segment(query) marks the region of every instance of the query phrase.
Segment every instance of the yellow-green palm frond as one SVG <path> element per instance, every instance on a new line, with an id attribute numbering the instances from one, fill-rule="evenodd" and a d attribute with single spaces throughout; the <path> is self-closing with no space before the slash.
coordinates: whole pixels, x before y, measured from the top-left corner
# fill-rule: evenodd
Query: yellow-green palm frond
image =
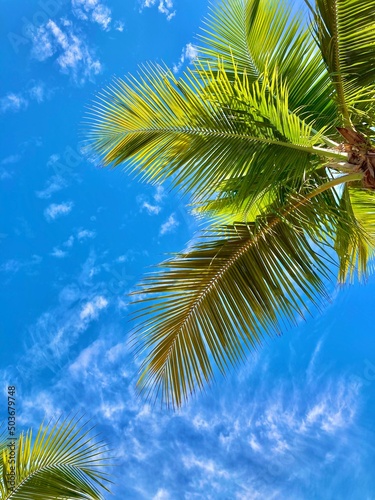
<path id="1" fill-rule="evenodd" d="M 328 124 L 330 133 L 336 134 L 334 128 L 337 111 L 336 105 L 332 97 L 332 85 L 317 45 L 305 20 L 307 16 L 302 13 L 296 14 L 292 2 L 268 0 L 223 0 L 213 7 L 200 38 L 204 43 L 199 52 L 214 65 L 219 55 L 229 74 L 233 71 L 232 60 L 233 58 L 240 72 L 246 72 L 252 80 L 258 79 L 267 66 L 272 72 L 276 67 L 283 79 L 287 82 L 290 93 L 290 111 L 301 109 L 315 120 L 318 128 Z"/>
<path id="2" fill-rule="evenodd" d="M 225 68 L 221 65 L 219 71 L 212 71 L 207 67 L 199 66 L 199 73 L 191 71 L 186 74 L 184 79 L 177 80 L 174 75 L 160 67 L 148 67 L 139 79 L 120 80 L 103 94 L 93 111 L 93 125 L 90 136 L 92 146 L 104 159 L 105 164 L 122 165 L 126 168 L 139 173 L 143 179 L 153 182 L 160 182 L 170 177 L 174 186 L 200 200 L 215 195 L 221 183 L 229 178 L 245 178 L 248 187 L 256 196 L 267 187 L 286 178 L 302 178 L 306 170 L 313 168 L 311 161 L 312 156 L 325 161 L 326 157 L 345 157 L 345 155 L 326 147 L 325 128 L 316 131 L 307 120 L 290 111 L 287 85 L 274 69 L 271 73 L 265 72 L 257 81 L 251 82 L 246 74 L 239 74 L 234 63 L 233 68 L 234 79 L 229 77 Z"/>
<path id="3" fill-rule="evenodd" d="M 272 335 L 279 332 L 281 323 L 294 322 L 296 316 L 305 314 L 311 303 L 317 304 L 325 297 L 324 282 L 329 279 L 333 246 L 332 229 L 340 223 L 339 199 L 332 186 L 344 181 L 331 180 L 313 190 L 308 185 L 305 195 L 290 195 L 285 203 L 274 202 L 255 221 L 211 228 L 193 248 L 160 265 L 161 270 L 143 280 L 139 291 L 145 306 L 139 314 L 144 320 L 134 334 L 135 349 L 144 356 L 138 385 L 140 390 L 151 397 L 160 397 L 168 404 L 179 406 L 192 394 L 214 378 L 216 370 L 224 374 L 229 366 L 243 361 L 247 351 L 260 345 L 265 334 Z"/>
<path id="4" fill-rule="evenodd" d="M 80 420 L 71 419 L 58 422 L 54 425 L 41 425 L 34 439 L 32 430 L 20 435 L 16 442 L 16 453 L 15 462 L 7 449 L 3 450 L 1 462 L 2 466 L 2 477 L 0 481 L 0 488 L 1 500 L 44 500 L 48 499 L 69 500 L 73 499 L 90 500 L 103 500 L 102 490 L 109 491 L 106 485 L 110 482 L 107 474 L 103 472 L 103 468 L 108 464 L 105 455 L 105 447 L 103 443 L 97 442 L 90 437 L 90 429 L 86 429 L 84 425 L 79 425 Z M 15 487 L 11 482 L 15 476 Z M 13 466 L 16 471 L 13 477 Z"/>
<path id="5" fill-rule="evenodd" d="M 339 282 L 345 282 L 348 277 L 353 280 L 356 270 L 359 279 L 367 276 L 368 272 L 368 262 L 373 257 L 375 249 L 375 192 L 352 186 L 345 185 L 340 204 L 341 222 L 337 227 L 335 247 L 340 259 L 339 278 Z"/>
<path id="6" fill-rule="evenodd" d="M 366 108 L 374 109 L 373 101 L 375 93 L 375 0 L 315 0 L 315 7 L 310 7 L 315 18 L 315 30 L 317 39 L 336 92 L 336 99 L 343 118 L 344 126 L 355 125 L 366 118 Z"/>

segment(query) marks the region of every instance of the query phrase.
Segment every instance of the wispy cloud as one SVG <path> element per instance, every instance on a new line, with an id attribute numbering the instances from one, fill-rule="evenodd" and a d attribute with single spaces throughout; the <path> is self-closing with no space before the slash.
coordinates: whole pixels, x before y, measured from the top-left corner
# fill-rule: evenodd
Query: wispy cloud
<path id="1" fill-rule="evenodd" d="M 161 225 L 159 233 L 160 235 L 164 235 L 168 233 L 173 232 L 179 224 L 178 220 L 176 218 L 174 213 L 172 213 L 168 218 L 166 222 L 165 222 Z"/>
<path id="2" fill-rule="evenodd" d="M 79 229 L 77 233 L 77 239 L 81 241 L 82 240 L 95 238 L 96 234 L 96 232 L 91 230 L 85 229 Z"/>
<path id="3" fill-rule="evenodd" d="M 157 203 L 161 203 L 162 201 L 166 196 L 164 187 L 162 185 L 158 185 L 157 184 L 155 193 L 153 197 L 154 199 Z"/>
<path id="4" fill-rule="evenodd" d="M 165 15 L 168 21 L 170 21 L 176 14 L 176 10 L 174 10 L 174 7 L 173 0 L 143 0 L 142 5 L 141 3 L 141 8 L 149 8 L 157 5 L 158 10 L 160 13 Z"/>
<path id="5" fill-rule="evenodd" d="M 142 403 L 133 390 L 135 367 L 130 357 L 122 327 L 114 331 L 100 314 L 109 308 L 105 295 L 87 290 L 87 297 L 82 289 L 72 286 L 64 289 L 57 308 L 51 311 L 37 349 L 29 353 L 27 365 L 43 362 L 42 353 L 47 356 L 55 349 L 54 368 L 64 352 L 66 357 L 47 391 L 44 382 L 40 391 L 23 395 L 20 405 L 26 402 L 20 414 L 21 422 L 42 410 L 46 416 L 53 413 L 53 409 L 84 408 L 105 431 L 120 460 L 120 479 L 116 492 L 119 498 L 150 498 L 160 500 L 180 497 L 182 489 L 186 498 L 280 499 L 321 498 L 322 484 L 326 498 L 340 497 L 336 486 L 352 470 L 364 472 L 369 479 L 367 446 L 357 437 L 361 432 L 356 416 L 362 403 L 360 390 L 351 385 L 347 376 L 326 377 L 315 386 L 306 384 L 304 365 L 300 367 L 301 372 L 278 378 L 273 370 L 263 369 L 264 356 L 254 373 L 244 369 L 204 395 L 176 413 L 161 410 L 156 406 Z M 98 319 L 102 319 L 103 327 L 89 341 L 88 325 L 82 324 L 82 313 L 85 321 L 96 321 L 95 326 L 100 328 Z M 92 258 L 86 263 L 84 281 L 95 262 Z M 73 336 L 82 338 L 83 344 L 76 350 Z M 33 407 L 30 403 L 33 399 L 39 404 Z M 145 479 L 144 470 L 151 471 Z M 341 407 L 341 418 L 336 416 Z"/>
<path id="6" fill-rule="evenodd" d="M 63 258 L 67 256 L 68 252 L 61 249 L 57 247 L 54 247 L 52 253 L 51 251 L 51 256 L 58 258 Z"/>
<path id="7" fill-rule="evenodd" d="M 153 198 L 152 202 L 149 201 L 149 197 L 145 196 L 146 195 L 141 195 L 137 197 L 137 201 L 140 206 L 140 211 L 146 211 L 150 215 L 157 215 L 161 212 L 162 208 L 162 203 L 165 197 L 166 197 L 164 188 L 160 185 L 157 185 L 154 193 L 152 197 Z"/>
<path id="8" fill-rule="evenodd" d="M 182 66 L 186 63 L 190 63 L 194 61 L 198 56 L 198 51 L 197 47 L 190 43 L 188 43 L 183 49 L 178 63 L 173 66 L 173 71 L 174 73 L 178 73 Z"/>
<path id="9" fill-rule="evenodd" d="M 82 84 L 87 80 L 92 80 L 94 76 L 98 74 L 103 70 L 100 62 L 96 57 L 93 50 L 87 44 L 83 36 L 78 33 L 71 21 L 65 19 L 60 21 L 59 26 L 56 21 L 50 20 L 44 25 L 37 27 L 29 26 L 29 33 L 32 43 L 32 56 L 41 62 L 54 57 L 57 64 L 61 72 L 69 75 L 75 83 Z"/>
<path id="10" fill-rule="evenodd" d="M 160 213 L 161 209 L 162 208 L 158 205 L 153 205 L 146 201 L 144 201 L 141 206 L 141 210 L 146 210 L 149 215 L 156 215 Z"/>
<path id="11" fill-rule="evenodd" d="M 25 272 L 30 272 L 34 266 L 41 263 L 42 259 L 39 255 L 32 255 L 31 258 L 25 260 L 19 259 L 10 259 L 0 265 L 0 271 L 6 273 L 16 273 L 23 269 L 27 270 Z"/>
<path id="12" fill-rule="evenodd" d="M 19 162 L 22 157 L 20 154 L 13 154 L 4 158 L 0 163 L 1 165 L 12 164 Z"/>
<path id="13" fill-rule="evenodd" d="M 4 169 L 6 168 L 0 168 L 0 180 L 4 180 L 12 178 L 13 172 L 9 172 L 11 171 Z"/>
<path id="14" fill-rule="evenodd" d="M 89 320 L 97 319 L 99 313 L 102 309 L 106 308 L 108 304 L 108 300 L 101 296 L 97 296 L 92 300 L 86 303 L 83 307 L 80 313 L 80 320 L 84 320 L 88 319 Z"/>
<path id="15" fill-rule="evenodd" d="M 42 103 L 45 99 L 46 95 L 46 90 L 44 84 L 43 84 L 39 82 L 31 86 L 29 90 L 28 91 L 30 98 L 38 102 L 38 103 Z"/>
<path id="16" fill-rule="evenodd" d="M 62 243 L 63 249 L 62 249 L 57 246 L 54 247 L 53 250 L 50 255 L 55 257 L 58 258 L 62 258 L 67 256 L 69 252 L 65 249 L 70 249 L 73 245 L 75 240 L 74 236 L 71 235 L 66 241 Z"/>
<path id="17" fill-rule="evenodd" d="M 28 108 L 30 101 L 35 101 L 39 104 L 43 102 L 47 98 L 48 98 L 53 94 L 53 90 L 47 90 L 43 82 L 39 82 L 31 81 L 26 89 L 24 89 L 16 93 L 14 92 L 10 92 L 1 98 L 0 99 L 0 112 L 4 113 L 8 111 L 15 112 L 26 110 Z"/>
<path id="18" fill-rule="evenodd" d="M 164 488 L 160 488 L 155 495 L 152 500 L 170 500 L 171 497 L 168 491 Z"/>
<path id="19" fill-rule="evenodd" d="M 13 93 L 11 92 L 6 95 L 0 99 L 0 111 L 3 113 L 7 111 L 17 112 L 26 109 L 28 106 L 28 101 L 19 93 Z"/>
<path id="20" fill-rule="evenodd" d="M 67 183 L 66 182 L 61 176 L 55 175 L 54 174 L 47 182 L 46 188 L 40 191 L 36 191 L 36 195 L 38 198 L 45 199 L 49 199 L 55 193 L 66 187 Z"/>
<path id="21" fill-rule="evenodd" d="M 91 230 L 81 228 L 77 230 L 75 236 L 71 235 L 67 240 L 62 243 L 60 247 L 56 245 L 50 255 L 57 258 L 62 258 L 68 256 L 68 249 L 71 249 L 76 241 L 82 242 L 86 240 L 96 238 L 96 232 Z"/>
<path id="22" fill-rule="evenodd" d="M 73 202 L 69 201 L 68 202 L 64 202 L 59 204 L 52 203 L 45 209 L 44 214 L 47 221 L 52 221 L 59 217 L 63 216 L 64 215 L 68 215 L 71 211 L 73 207 Z"/>
<path id="23" fill-rule="evenodd" d="M 118 32 L 123 32 L 125 27 L 125 23 L 122 21 L 119 20 L 115 22 L 114 25 L 115 30 L 120 31 Z"/>
<path id="24" fill-rule="evenodd" d="M 24 355 L 30 360 L 25 366 L 21 365 L 20 369 L 22 373 L 34 373 L 48 366 L 54 371 L 59 369 L 60 364 L 66 357 L 71 347 L 76 344 L 79 337 L 94 323 L 99 319 L 101 313 L 109 307 L 109 301 L 105 294 L 105 288 L 104 283 L 100 292 L 93 284 L 93 276 L 96 274 L 92 272 L 95 267 L 95 256 L 91 253 L 75 282 L 67 284 L 60 290 L 56 306 L 41 314 L 29 331 L 29 340 L 31 344 Z"/>
<path id="25" fill-rule="evenodd" d="M 72 4 L 73 14 L 78 18 L 82 20 L 89 20 L 100 25 L 103 30 L 108 31 L 112 20 L 112 16 L 111 9 L 107 6 L 98 0 L 72 0 Z"/>

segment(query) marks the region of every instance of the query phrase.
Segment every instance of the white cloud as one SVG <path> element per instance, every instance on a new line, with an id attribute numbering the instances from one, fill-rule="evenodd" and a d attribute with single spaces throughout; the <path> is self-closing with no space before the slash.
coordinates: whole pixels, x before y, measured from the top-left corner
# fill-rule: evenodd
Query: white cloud
<path id="1" fill-rule="evenodd" d="M 21 261 L 19 261 L 16 259 L 11 259 L 7 261 L 0 266 L 0 271 L 5 272 L 15 273 L 19 271 L 21 269 L 22 265 Z"/>
<path id="2" fill-rule="evenodd" d="M 142 203 L 141 210 L 144 209 L 146 210 L 149 215 L 157 215 L 161 211 L 161 207 L 157 205 L 152 205 L 146 201 Z"/>
<path id="3" fill-rule="evenodd" d="M 188 43 L 183 49 L 178 63 L 173 65 L 173 71 L 174 73 L 178 73 L 181 68 L 184 64 L 185 62 L 189 64 L 190 63 L 195 60 L 198 56 L 198 51 L 197 47 L 190 43 Z"/>
<path id="4" fill-rule="evenodd" d="M 58 258 L 62 258 L 68 255 L 68 253 L 66 250 L 62 250 L 62 249 L 58 247 L 54 247 L 52 253 L 51 251 L 51 255 Z M 71 248 L 73 245 L 75 240 L 74 236 L 70 236 L 67 240 L 62 243 L 62 246 L 66 248 Z"/>
<path id="5" fill-rule="evenodd" d="M 155 495 L 152 500 L 168 500 L 171 498 L 169 492 L 163 488 L 160 488 Z"/>
<path id="6" fill-rule="evenodd" d="M 30 98 L 37 101 L 38 103 L 42 103 L 46 97 L 46 93 L 44 85 L 41 83 L 37 83 L 32 86 L 28 91 Z"/>
<path id="7" fill-rule="evenodd" d="M 67 252 L 62 250 L 57 247 L 54 247 L 53 251 L 51 252 L 51 256 L 53 256 L 57 258 L 64 258 L 67 254 Z"/>
<path id="8" fill-rule="evenodd" d="M 51 204 L 46 208 L 44 212 L 45 218 L 49 221 L 55 220 L 56 218 L 64 215 L 68 215 L 71 211 L 73 207 L 73 202 L 69 201 L 68 202 L 64 202 L 59 204 Z"/>
<path id="9" fill-rule="evenodd" d="M 305 423 L 309 426 L 317 426 L 328 433 L 333 433 L 340 429 L 348 426 L 352 422 L 356 412 L 356 408 L 355 404 L 357 396 L 357 389 L 355 385 L 342 381 L 332 390 L 328 389 L 321 395 L 320 400 L 315 403 L 309 410 L 307 414 Z"/>
<path id="10" fill-rule="evenodd" d="M 74 238 L 75 237 L 71 236 L 62 244 L 65 246 L 69 248 L 73 246 L 74 242 Z"/>
<path id="11" fill-rule="evenodd" d="M 77 239 L 79 240 L 90 239 L 95 238 L 97 232 L 85 229 L 82 229 L 78 231 L 77 235 Z"/>
<path id="12" fill-rule="evenodd" d="M 114 25 L 115 29 L 116 30 L 120 32 L 123 32 L 125 27 L 125 23 L 123 21 L 117 20 L 119 21 L 116 21 Z"/>
<path id="13" fill-rule="evenodd" d="M 58 405 L 56 400 L 51 394 L 46 391 L 41 391 L 31 397 L 23 398 L 22 405 L 22 414 L 18 418 L 19 424 L 28 423 L 28 414 L 37 408 L 38 413 L 41 413 L 43 419 L 47 422 L 53 418 L 58 418 L 61 416 L 62 412 Z"/>
<path id="14" fill-rule="evenodd" d="M 26 268 L 26 271 L 31 271 L 34 266 L 39 264 L 42 260 L 41 256 L 33 254 L 30 259 L 26 260 L 10 259 L 8 260 L 0 266 L 0 271 L 8 273 L 16 273 L 22 269 Z"/>
<path id="15" fill-rule="evenodd" d="M 121 263 L 127 262 L 128 260 L 128 256 L 126 255 L 120 255 L 116 260 L 116 262 Z"/>
<path id="16" fill-rule="evenodd" d="M 6 168 L 1 168 L 0 171 L 0 180 L 3 180 L 11 178 L 13 176 L 13 172 L 11 172 L 5 169 Z"/>
<path id="17" fill-rule="evenodd" d="M 127 301 L 123 299 L 120 297 L 118 297 L 117 302 L 117 307 L 120 311 L 124 311 L 128 309 L 129 307 L 129 301 Z"/>
<path id="18" fill-rule="evenodd" d="M 16 163 L 21 160 L 21 155 L 17 154 L 13 154 L 8 156 L 1 161 L 0 164 L 4 165 L 7 164 L 11 164 Z"/>
<path id="19" fill-rule="evenodd" d="M 67 186 L 66 182 L 61 176 L 55 175 L 54 175 L 47 181 L 47 185 L 45 189 L 40 191 L 37 191 L 36 194 L 37 197 L 43 199 L 47 199 L 51 198 L 52 194 L 59 191 L 65 187 Z"/>
<path id="20" fill-rule="evenodd" d="M 176 11 L 172 9 L 174 8 L 173 0 L 143 0 L 143 2 L 141 6 L 141 8 L 149 8 L 154 6 L 157 5 L 158 9 L 159 12 L 165 15 L 166 15 L 168 21 L 169 21 L 176 15 Z"/>
<path id="21" fill-rule="evenodd" d="M 179 224 L 175 216 L 175 214 L 171 214 L 165 223 L 162 224 L 160 230 L 159 234 L 162 235 L 169 233 L 174 231 L 175 229 Z"/>
<path id="22" fill-rule="evenodd" d="M 126 346 L 126 343 L 122 342 L 119 342 L 119 343 L 115 345 L 108 350 L 106 351 L 105 358 L 111 363 L 113 363 L 119 360 L 128 350 Z"/>
<path id="23" fill-rule="evenodd" d="M 76 376 L 81 374 L 89 369 L 93 361 L 103 350 L 103 343 L 99 340 L 97 340 L 87 348 L 83 349 L 75 361 L 69 366 L 69 370 L 72 374 Z"/>
<path id="24" fill-rule="evenodd" d="M 48 97 L 52 94 L 52 91 L 47 91 L 44 84 L 41 82 L 36 83 L 33 80 L 26 89 L 19 92 L 18 93 L 10 92 L 6 95 L 0 99 L 0 112 L 4 112 L 9 111 L 16 112 L 27 109 L 29 104 L 30 100 L 36 101 L 38 104 L 41 103 Z"/>
<path id="25" fill-rule="evenodd" d="M 159 185 L 156 186 L 156 191 L 154 195 L 154 200 L 158 203 L 160 203 L 166 196 L 163 186 Z"/>
<path id="26" fill-rule="evenodd" d="M 109 25 L 111 21 L 110 13 L 111 13 L 110 9 L 105 6 L 101 5 L 94 9 L 94 10 L 92 14 L 92 20 L 97 23 L 103 28 L 101 29 L 107 30 L 109 29 Z"/>
<path id="27" fill-rule="evenodd" d="M 249 439 L 249 443 L 251 447 L 254 451 L 261 451 L 262 448 L 255 436 L 254 434 L 251 434 Z"/>
<path id="28" fill-rule="evenodd" d="M 202 459 L 198 458 L 193 454 L 182 456 L 182 461 L 186 469 L 198 468 L 206 474 L 213 475 L 216 477 L 220 477 L 229 478 L 228 472 L 223 469 L 220 469 L 217 465 L 213 460 L 204 458 Z"/>
<path id="29" fill-rule="evenodd" d="M 61 22 L 60 26 L 55 22 L 50 19 L 47 23 L 37 28 L 29 25 L 29 36 L 32 42 L 32 56 L 40 61 L 44 61 L 54 56 L 57 64 L 63 74 L 68 74 L 77 84 L 83 84 L 86 80 L 90 80 L 102 70 L 101 64 L 83 38 L 78 36 L 73 27 L 71 21 Z"/>
<path id="30" fill-rule="evenodd" d="M 110 28 L 110 24 L 112 20 L 111 15 L 111 9 L 102 3 L 98 0 L 72 0 L 73 14 L 78 18 L 82 20 L 90 20 L 100 25 L 102 29 L 108 31 Z"/>
<path id="31" fill-rule="evenodd" d="M 5 96 L 0 99 L 0 111 L 4 113 L 4 112 L 9 111 L 17 112 L 26 109 L 28 106 L 28 101 L 20 94 L 10 92 Z"/>
<path id="32" fill-rule="evenodd" d="M 87 319 L 92 320 L 97 318 L 99 314 L 99 311 L 106 308 L 108 304 L 108 300 L 101 296 L 97 296 L 92 300 L 84 305 L 80 313 L 80 318 L 83 320 Z"/>
<path id="33" fill-rule="evenodd" d="M 125 405 L 123 401 L 119 401 L 118 403 L 102 403 L 99 410 L 103 417 L 110 421 L 114 419 L 116 414 L 119 413 L 121 414 L 116 417 L 117 419 L 122 414 L 125 409 Z"/>
<path id="34" fill-rule="evenodd" d="M 150 202 L 147 196 L 141 195 L 137 197 L 137 201 L 140 205 L 140 211 L 146 210 L 149 215 L 156 215 L 160 213 L 162 209 L 162 203 L 166 195 L 164 189 L 161 185 L 157 185 L 154 194 L 152 195 L 154 202 Z"/>

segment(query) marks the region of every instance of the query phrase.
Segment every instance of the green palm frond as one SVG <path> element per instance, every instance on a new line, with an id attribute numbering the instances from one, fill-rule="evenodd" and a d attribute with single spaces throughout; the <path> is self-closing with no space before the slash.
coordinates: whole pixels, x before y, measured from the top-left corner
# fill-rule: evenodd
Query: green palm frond
<path id="1" fill-rule="evenodd" d="M 358 115 L 363 121 L 367 107 L 374 108 L 373 101 L 375 93 L 375 1 L 371 0 L 316 0 L 315 7 L 310 6 L 315 18 L 315 32 L 325 62 L 336 91 L 336 99 L 343 118 L 343 126 L 351 126 L 354 119 L 354 126 L 358 120 Z"/>
<path id="2" fill-rule="evenodd" d="M 344 283 L 348 277 L 353 280 L 356 270 L 359 278 L 367 275 L 368 262 L 373 256 L 375 249 L 375 193 L 371 191 L 351 186 L 345 185 L 340 204 L 341 220 L 341 224 L 337 227 L 335 248 L 340 258 L 339 281 Z"/>
<path id="3" fill-rule="evenodd" d="M 300 109 L 314 120 L 318 128 L 325 125 L 330 127 L 330 132 L 335 133 L 334 127 L 337 113 L 336 105 L 332 97 L 332 85 L 320 53 L 309 26 L 305 22 L 303 13 L 296 14 L 292 13 L 292 4 L 284 1 L 278 2 L 271 0 L 222 0 L 214 7 L 200 38 L 205 44 L 199 49 L 203 57 L 207 57 L 211 64 L 215 64 L 219 55 L 229 75 L 233 71 L 232 59 L 240 72 L 246 72 L 253 81 L 259 78 L 267 66 L 272 71 L 276 68 L 283 79 L 287 82 L 290 93 L 290 111 Z"/>
<path id="4" fill-rule="evenodd" d="M 158 67 L 145 69 L 140 80 L 118 81 L 116 86 L 106 92 L 94 110 L 94 124 L 90 137 L 94 150 L 104 158 L 104 164 L 122 165 L 130 170 L 139 172 L 144 180 L 159 182 L 171 177 L 173 186 L 193 194 L 198 200 L 213 195 L 219 190 L 220 184 L 232 177 L 245 179 L 245 184 L 256 196 L 267 187 L 285 179 L 302 178 L 307 170 L 315 167 L 310 161 L 312 156 L 323 162 L 329 157 L 345 158 L 346 155 L 326 147 L 325 129 L 315 131 L 308 122 L 289 110 L 288 90 L 286 84 L 279 76 L 275 69 L 270 75 L 266 71 L 259 80 L 251 82 L 246 74 L 239 74 L 233 64 L 234 79 L 230 79 L 226 70 L 222 65 L 217 73 L 199 65 L 199 75 L 191 71 L 185 75 L 185 79 L 179 81 L 170 72 Z"/>
<path id="5" fill-rule="evenodd" d="M 145 356 L 141 369 L 139 389 L 149 395 L 159 396 L 168 404 L 179 406 L 193 393 L 214 378 L 216 368 L 223 374 L 229 366 L 243 361 L 247 349 L 259 347 L 265 334 L 279 333 L 280 322 L 294 322 L 296 315 L 304 315 L 310 303 L 318 304 L 325 295 L 323 282 L 329 278 L 329 254 L 327 249 L 332 247 L 332 226 L 336 226 L 340 220 L 339 200 L 332 186 L 343 181 L 335 179 L 304 196 L 290 197 L 287 204 L 282 207 L 276 203 L 268 207 L 268 214 L 261 215 L 253 222 L 235 224 L 223 227 L 214 227 L 191 249 L 162 264 L 160 271 L 144 279 L 139 291 L 145 306 L 140 314 L 143 318 L 142 325 L 133 333 L 137 351 Z"/>
<path id="6" fill-rule="evenodd" d="M 106 485 L 109 481 L 108 475 L 101 470 L 107 465 L 107 460 L 104 456 L 104 445 L 100 442 L 95 442 L 89 435 L 91 430 L 85 430 L 84 425 L 78 425 L 80 420 L 71 419 L 58 422 L 54 425 L 40 426 L 35 439 L 31 430 L 19 437 L 16 442 L 16 457 L 14 465 L 7 449 L 3 450 L 1 461 L 3 472 L 0 481 L 0 488 L 1 500 L 32 500 L 37 499 L 44 500 L 48 499 L 65 500 L 75 499 L 88 500 L 103 500 L 100 490 L 109 491 Z M 12 487 L 9 474 L 15 465 L 15 487 Z"/>

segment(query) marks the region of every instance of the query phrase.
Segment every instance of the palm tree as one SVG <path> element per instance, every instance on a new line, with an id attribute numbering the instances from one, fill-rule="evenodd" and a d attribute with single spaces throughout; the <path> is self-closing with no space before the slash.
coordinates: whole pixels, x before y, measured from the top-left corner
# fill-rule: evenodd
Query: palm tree
<path id="1" fill-rule="evenodd" d="M 141 324 L 134 332 L 135 351 L 143 356 L 138 387 L 149 396 L 162 398 L 167 404 L 179 406 L 193 393 L 212 380 L 217 372 L 225 373 L 229 367 L 243 361 L 247 352 L 261 344 L 265 335 L 274 335 L 326 298 L 326 283 L 332 276 L 332 263 L 337 264 L 339 282 L 366 276 L 370 257 L 375 245 L 375 212 L 374 208 L 375 166 L 374 130 L 375 122 L 375 0 L 316 0 L 314 6 L 307 1 L 300 13 L 295 14 L 291 3 L 268 0 L 224 0 L 211 11 L 201 35 L 200 58 L 180 79 L 166 68 L 152 65 L 143 68 L 139 76 L 116 81 L 100 94 L 92 110 L 89 140 L 106 165 L 119 165 L 153 184 L 169 180 L 171 187 L 189 196 L 195 210 L 211 220 L 211 225 L 187 249 L 161 264 L 155 273 L 145 277 L 136 293 L 142 294 Z"/>
<path id="2" fill-rule="evenodd" d="M 32 430 L 22 434 L 16 441 L 10 440 L 3 433 L 0 444 L 0 500 L 69 500 L 73 499 L 92 500 L 100 500 L 104 498 L 99 490 L 108 490 L 106 483 L 110 482 L 106 473 L 102 472 L 102 468 L 106 466 L 107 460 L 104 455 L 104 445 L 100 442 L 95 442 L 89 435 L 91 429 L 85 429 L 85 425 L 78 425 L 81 419 L 67 419 L 61 422 L 57 421 L 54 425 L 41 425 L 34 440 Z"/>

